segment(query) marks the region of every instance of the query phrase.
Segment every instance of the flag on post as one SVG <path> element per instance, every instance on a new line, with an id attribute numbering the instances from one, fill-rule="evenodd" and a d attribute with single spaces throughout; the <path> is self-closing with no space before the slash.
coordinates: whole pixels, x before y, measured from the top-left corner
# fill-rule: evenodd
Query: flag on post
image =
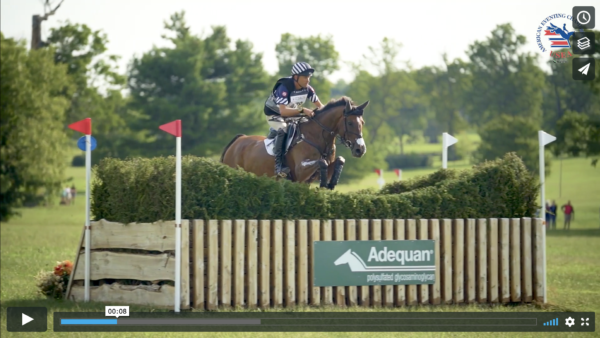
<path id="1" fill-rule="evenodd" d="M 182 177 L 181 168 L 181 138 L 182 134 L 181 127 L 181 120 L 176 120 L 159 126 L 160 129 L 176 137 L 176 178 L 175 183 L 176 187 L 175 192 L 175 237 L 176 241 L 175 266 L 175 287 L 174 312 L 180 312 L 181 294 L 181 215 L 181 175 Z"/>
<path id="2" fill-rule="evenodd" d="M 87 302 L 90 300 L 91 252 L 90 248 L 91 246 L 91 232 L 90 217 L 91 213 L 90 208 L 90 198 L 91 166 L 92 137 L 91 118 L 87 118 L 71 124 L 68 127 L 73 130 L 85 134 L 85 150 L 86 154 L 85 158 L 86 176 L 86 193 L 85 202 L 86 206 L 85 211 L 86 214 L 84 231 L 85 235 L 85 260 L 84 283 L 84 301 Z"/>
<path id="3" fill-rule="evenodd" d="M 87 118 L 74 123 L 73 123 L 68 126 L 71 129 L 82 133 L 86 135 L 91 135 L 92 131 L 91 126 L 91 118 Z"/>
<path id="4" fill-rule="evenodd" d="M 158 128 L 168 133 L 177 137 L 181 137 L 182 136 L 181 125 L 181 120 L 176 120 L 169 123 L 162 125 Z"/>

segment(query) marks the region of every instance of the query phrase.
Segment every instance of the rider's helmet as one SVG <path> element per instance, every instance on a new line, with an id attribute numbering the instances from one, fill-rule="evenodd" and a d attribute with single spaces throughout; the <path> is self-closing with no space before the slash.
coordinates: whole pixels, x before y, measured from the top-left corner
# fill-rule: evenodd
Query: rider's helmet
<path id="1" fill-rule="evenodd" d="M 292 68 L 292 75 L 307 76 L 311 76 L 314 72 L 314 70 L 308 63 L 304 62 L 297 62 Z"/>

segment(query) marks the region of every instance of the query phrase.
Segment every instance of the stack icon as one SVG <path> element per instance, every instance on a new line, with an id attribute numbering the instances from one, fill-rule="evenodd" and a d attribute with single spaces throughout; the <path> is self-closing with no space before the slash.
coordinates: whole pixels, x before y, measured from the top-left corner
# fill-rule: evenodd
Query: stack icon
<path id="1" fill-rule="evenodd" d="M 577 40 L 577 45 L 580 50 L 585 50 L 591 47 L 590 40 L 586 37 L 580 38 L 582 39 Z"/>
<path id="2" fill-rule="evenodd" d="M 558 318 L 551 320 L 543 324 L 545 326 L 558 326 Z"/>

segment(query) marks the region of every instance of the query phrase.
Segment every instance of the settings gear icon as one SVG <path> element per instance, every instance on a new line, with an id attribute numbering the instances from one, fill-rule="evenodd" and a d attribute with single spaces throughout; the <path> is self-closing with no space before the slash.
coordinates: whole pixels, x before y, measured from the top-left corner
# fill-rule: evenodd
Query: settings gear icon
<path id="1" fill-rule="evenodd" d="M 575 325 L 575 320 L 572 318 L 570 317 L 566 319 L 565 325 L 569 326 L 570 327 L 574 325 Z"/>

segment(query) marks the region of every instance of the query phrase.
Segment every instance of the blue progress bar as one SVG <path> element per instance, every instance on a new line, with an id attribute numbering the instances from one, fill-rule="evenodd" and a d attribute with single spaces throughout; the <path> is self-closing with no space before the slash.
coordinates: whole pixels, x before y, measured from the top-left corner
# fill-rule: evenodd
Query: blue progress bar
<path id="1" fill-rule="evenodd" d="M 117 323 L 117 319 L 61 319 L 61 325 L 116 325 Z"/>

